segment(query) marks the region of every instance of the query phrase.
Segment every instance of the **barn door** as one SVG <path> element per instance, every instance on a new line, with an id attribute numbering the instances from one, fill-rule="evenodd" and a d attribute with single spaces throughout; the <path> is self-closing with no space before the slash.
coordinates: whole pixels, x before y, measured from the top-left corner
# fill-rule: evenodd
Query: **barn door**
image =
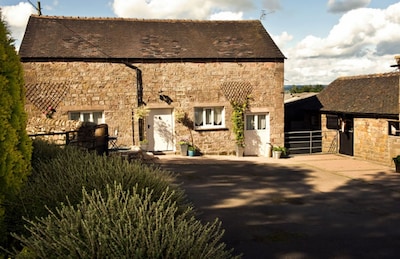
<path id="1" fill-rule="evenodd" d="M 339 153 L 351 156 L 355 155 L 354 154 L 354 129 L 353 127 L 354 119 L 351 117 L 340 118 L 339 140 L 340 138 Z"/>

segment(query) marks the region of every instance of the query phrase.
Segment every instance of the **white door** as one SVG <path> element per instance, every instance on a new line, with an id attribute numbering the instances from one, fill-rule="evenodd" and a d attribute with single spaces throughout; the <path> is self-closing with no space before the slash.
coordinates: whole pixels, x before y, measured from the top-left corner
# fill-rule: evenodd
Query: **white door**
<path id="1" fill-rule="evenodd" d="M 152 109 L 149 114 L 148 119 L 147 127 L 146 132 L 147 130 L 147 136 L 149 143 L 149 151 L 171 151 L 174 149 L 173 130 L 173 124 L 172 109 Z"/>
<path id="2" fill-rule="evenodd" d="M 244 154 L 248 155 L 267 156 L 267 146 L 270 141 L 270 121 L 268 113 L 253 113 L 251 114 L 245 114 L 245 149 Z"/>

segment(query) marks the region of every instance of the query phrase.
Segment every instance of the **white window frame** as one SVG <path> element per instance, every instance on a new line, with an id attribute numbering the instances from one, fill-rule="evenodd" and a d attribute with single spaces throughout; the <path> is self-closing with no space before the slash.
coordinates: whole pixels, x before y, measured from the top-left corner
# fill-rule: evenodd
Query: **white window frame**
<path id="1" fill-rule="evenodd" d="M 92 122 L 97 124 L 101 124 L 105 123 L 105 120 L 104 111 L 100 111 L 96 110 L 98 111 L 70 111 L 68 114 L 69 119 L 73 119 L 73 114 L 75 114 L 79 113 L 79 121 L 85 122 Z M 94 119 L 94 113 L 101 113 L 100 121 L 95 122 Z M 87 120 L 85 120 L 85 115 L 89 115 L 89 119 Z"/>
<path id="2" fill-rule="evenodd" d="M 202 107 L 195 107 L 194 110 L 194 126 L 195 130 L 212 129 L 221 129 L 225 128 L 225 107 L 223 106 L 206 106 Z M 216 119 L 217 113 L 216 112 L 218 109 L 221 110 L 220 124 L 219 124 L 215 122 L 219 119 L 217 117 Z M 196 125 L 199 124 L 199 120 L 201 120 L 201 125 Z"/>
<path id="3" fill-rule="evenodd" d="M 267 125 L 266 122 L 267 124 L 266 118 L 267 120 L 267 115 L 265 114 L 246 114 L 245 117 L 246 122 L 245 129 L 248 130 L 266 130 Z M 249 120 L 252 116 L 253 120 L 249 121 Z"/>

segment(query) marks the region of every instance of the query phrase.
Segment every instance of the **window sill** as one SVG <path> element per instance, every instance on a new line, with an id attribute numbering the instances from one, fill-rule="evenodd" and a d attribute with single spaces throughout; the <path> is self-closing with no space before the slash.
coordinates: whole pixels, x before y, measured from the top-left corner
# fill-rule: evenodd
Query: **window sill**
<path id="1" fill-rule="evenodd" d="M 198 131 L 200 132 L 201 131 L 225 131 L 229 130 L 228 128 L 224 127 L 216 127 L 214 128 L 196 128 L 193 130 Z"/>

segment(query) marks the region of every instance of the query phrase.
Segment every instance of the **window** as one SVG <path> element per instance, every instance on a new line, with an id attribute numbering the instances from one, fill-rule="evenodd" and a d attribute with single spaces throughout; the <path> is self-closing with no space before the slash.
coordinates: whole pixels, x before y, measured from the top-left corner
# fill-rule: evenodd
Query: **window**
<path id="1" fill-rule="evenodd" d="M 93 122 L 97 124 L 100 124 L 105 123 L 104 117 L 104 113 L 101 111 L 75 111 L 69 113 L 69 119 L 74 120 L 78 120 L 84 122 Z"/>
<path id="2" fill-rule="evenodd" d="M 246 115 L 246 130 L 265 130 L 266 128 L 266 115 L 264 114 L 253 114 L 251 115 Z"/>
<path id="3" fill-rule="evenodd" d="M 331 115 L 327 114 L 326 117 L 326 127 L 327 129 L 331 129 L 338 130 L 340 127 L 339 123 L 339 119 L 337 115 Z"/>
<path id="4" fill-rule="evenodd" d="M 206 129 L 223 128 L 225 127 L 224 123 L 225 119 L 225 112 L 224 107 L 196 107 L 194 111 L 195 115 L 195 120 L 194 124 L 196 129 Z"/>
<path id="5" fill-rule="evenodd" d="M 389 135 L 396 136 L 400 136 L 400 132 L 399 127 L 400 129 L 399 121 L 388 121 L 389 125 Z"/>

